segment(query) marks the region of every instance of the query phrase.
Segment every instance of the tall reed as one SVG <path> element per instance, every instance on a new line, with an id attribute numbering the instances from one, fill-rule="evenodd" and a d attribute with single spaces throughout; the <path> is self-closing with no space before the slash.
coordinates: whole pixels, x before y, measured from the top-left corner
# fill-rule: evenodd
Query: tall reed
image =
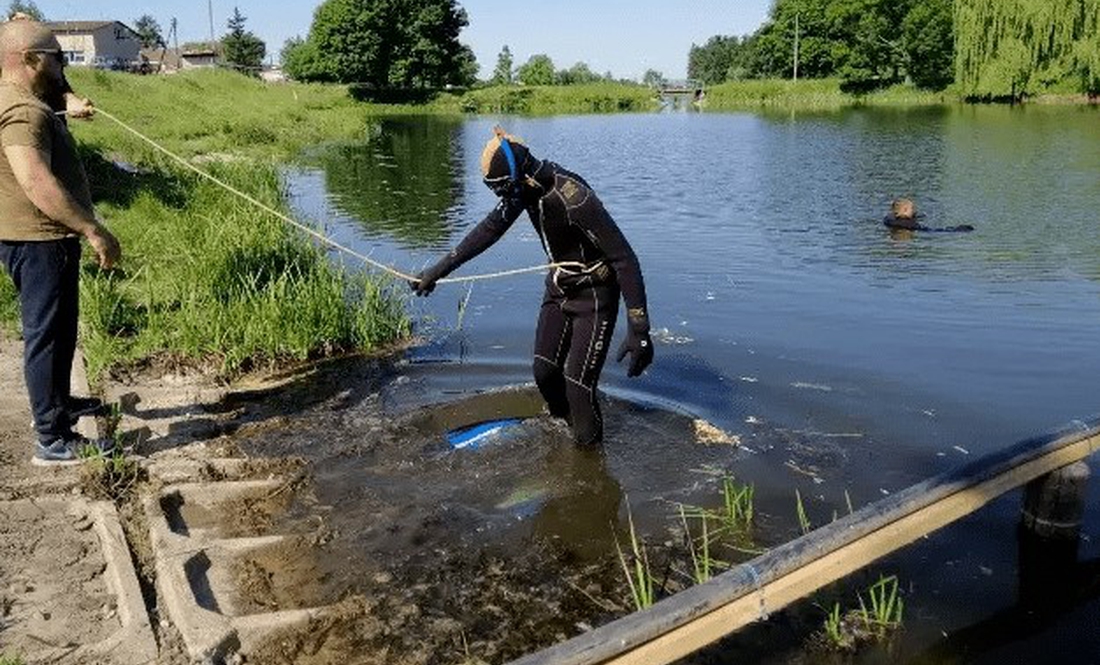
<path id="1" fill-rule="evenodd" d="M 629 563 L 616 535 L 615 540 L 616 548 L 623 572 L 631 593 L 636 610 L 641 610 L 651 606 L 655 599 L 655 590 L 654 579 L 650 569 L 648 557 L 644 543 L 637 535 L 631 512 L 628 505 L 627 512 L 628 518 L 630 542 L 632 555 Z"/>

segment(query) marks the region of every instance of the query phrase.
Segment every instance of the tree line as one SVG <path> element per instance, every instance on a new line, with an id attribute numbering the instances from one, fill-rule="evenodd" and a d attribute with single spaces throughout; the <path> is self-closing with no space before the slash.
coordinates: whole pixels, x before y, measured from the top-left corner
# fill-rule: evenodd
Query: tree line
<path id="1" fill-rule="evenodd" d="M 688 76 L 710 84 L 749 78 L 809 78 L 838 77 L 844 91 L 859 93 L 906 82 L 921 88 L 941 90 L 954 83 L 964 96 L 983 98 L 1015 97 L 1055 89 L 1096 94 L 1100 89 L 1100 0 L 777 0 L 764 24 L 754 33 L 744 37 L 719 35 L 689 50 Z"/>
<path id="2" fill-rule="evenodd" d="M 766 22 L 750 36 L 713 35 L 704 45 L 690 45 L 687 77 L 712 85 L 727 81 L 756 78 L 840 78 L 842 91 L 861 93 L 903 82 L 937 91 L 953 84 L 962 95 L 977 98 L 1015 98 L 1049 90 L 1100 95 L 1100 0 L 775 0 Z M 472 50 L 458 39 L 469 18 L 457 0 L 324 0 L 316 10 L 307 37 L 288 40 L 281 53 L 285 73 L 298 80 L 361 84 L 376 89 L 434 89 L 475 86 L 479 67 Z M 570 85 L 615 80 L 611 73 L 597 74 L 583 61 L 559 70 L 547 54 L 535 54 L 518 67 L 507 44 L 500 52 L 488 85 Z M 244 28 L 245 18 L 236 9 L 218 46 L 225 62 L 248 72 L 258 69 L 267 51 L 263 42 Z M 146 46 L 164 45 L 158 24 L 146 14 L 134 24 Z M 33 0 L 12 0 L 8 9 L 43 18 Z M 662 73 L 649 69 L 641 83 L 657 87 L 665 81 Z"/>

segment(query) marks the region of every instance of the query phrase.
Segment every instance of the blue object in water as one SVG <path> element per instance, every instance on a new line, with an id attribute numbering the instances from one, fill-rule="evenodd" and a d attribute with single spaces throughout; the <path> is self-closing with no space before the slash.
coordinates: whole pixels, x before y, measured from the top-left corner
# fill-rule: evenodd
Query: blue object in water
<path id="1" fill-rule="evenodd" d="M 504 429 L 520 424 L 523 419 L 515 418 L 509 418 L 486 421 L 446 432 L 446 438 L 451 448 L 456 449 L 470 448 L 474 449 L 480 446 L 483 441 Z"/>

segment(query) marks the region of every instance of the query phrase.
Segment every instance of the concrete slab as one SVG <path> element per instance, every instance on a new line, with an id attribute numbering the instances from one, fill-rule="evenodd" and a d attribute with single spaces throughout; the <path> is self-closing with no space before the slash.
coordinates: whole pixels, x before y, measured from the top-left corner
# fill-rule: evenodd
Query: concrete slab
<path id="1" fill-rule="evenodd" d="M 22 543 L 4 542 L 4 554 L 23 554 L 26 559 L 5 561 L 2 570 L 18 587 L 7 591 L 12 594 L 11 605 L 3 620 L 12 623 L 0 631 L 0 648 L 11 648 L 29 662 L 96 663 L 115 665 L 137 665 L 157 662 L 157 646 L 115 506 L 107 502 L 90 502 L 82 498 L 50 497 L 0 502 L 0 521 L 6 525 L 0 535 L 23 539 Z M 93 625 L 70 625 L 65 622 L 87 617 L 87 606 L 102 603 L 102 617 Z M 31 519 L 45 536 L 35 541 L 18 525 Z"/>
<path id="2" fill-rule="evenodd" d="M 259 646 L 270 635 L 280 630 L 306 626 L 311 618 L 319 616 L 326 608 L 309 608 L 272 612 L 245 614 L 235 605 L 235 583 L 231 572 L 232 564 L 244 554 L 281 543 L 287 537 L 280 535 L 239 538 L 222 538 L 217 536 L 217 530 L 204 525 L 201 513 L 192 512 L 197 508 L 205 512 L 217 511 L 219 506 L 246 497 L 274 491 L 283 486 L 284 480 L 276 478 L 256 481 L 227 481 L 170 485 L 145 498 L 144 505 L 155 562 L 158 590 L 163 607 L 181 634 L 189 656 L 197 660 L 225 657 L 235 653 L 246 655 Z"/>

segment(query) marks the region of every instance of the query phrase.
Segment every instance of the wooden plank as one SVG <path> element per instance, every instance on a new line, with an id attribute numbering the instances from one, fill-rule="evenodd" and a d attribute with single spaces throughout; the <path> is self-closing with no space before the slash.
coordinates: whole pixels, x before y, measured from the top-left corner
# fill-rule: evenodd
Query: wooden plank
<path id="1" fill-rule="evenodd" d="M 1054 470 L 1081 460 L 1100 448 L 1100 420 L 1077 422 L 1053 434 L 1028 440 L 911 487 L 771 551 L 698 586 L 692 587 L 643 610 L 544 650 L 513 661 L 513 665 L 594 665 L 600 663 L 661 665 L 676 660 L 840 578 L 977 509 L 1006 492 Z"/>

